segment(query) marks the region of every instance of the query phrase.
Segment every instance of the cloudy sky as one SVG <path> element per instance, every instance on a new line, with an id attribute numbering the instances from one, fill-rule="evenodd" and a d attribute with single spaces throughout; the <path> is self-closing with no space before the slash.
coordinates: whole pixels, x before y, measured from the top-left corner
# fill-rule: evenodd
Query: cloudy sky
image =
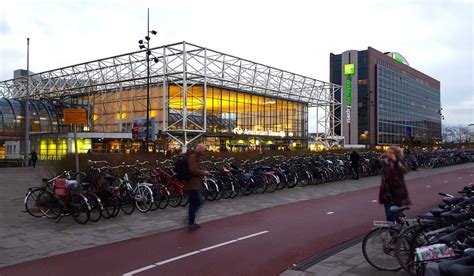
<path id="1" fill-rule="evenodd" d="M 30 37 L 30 71 L 38 72 L 133 51 L 137 50 L 137 41 L 146 34 L 146 10 L 150 7 L 150 27 L 158 31 L 158 35 L 152 39 L 152 47 L 185 40 L 192 43 L 261 63 L 329 82 L 329 53 L 340 53 L 349 49 L 363 50 L 370 46 L 383 52 L 390 51 L 400 52 L 407 58 L 411 66 L 441 81 L 441 98 L 446 124 L 465 124 L 474 123 L 474 84 L 473 13 L 474 5 L 472 0 L 446 1 L 437 0 L 411 1 L 397 0 L 361 1 L 318 1 L 240 0 L 236 1 L 202 0 L 156 0 L 152 1 L 126 0 L 30 0 L 3 1 L 0 11 L 0 80 L 11 79 L 15 69 L 26 68 L 26 37 Z M 314 123 L 310 123 L 310 130 L 314 130 Z"/>

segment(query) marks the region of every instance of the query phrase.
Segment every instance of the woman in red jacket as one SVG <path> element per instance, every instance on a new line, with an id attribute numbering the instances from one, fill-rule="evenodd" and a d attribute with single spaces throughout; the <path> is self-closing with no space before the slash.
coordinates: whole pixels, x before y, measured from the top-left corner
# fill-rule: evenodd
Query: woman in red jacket
<path id="1" fill-rule="evenodd" d="M 387 221 L 391 221 L 395 222 L 398 214 L 396 214 L 390 211 L 390 206 L 397 206 L 410 205 L 411 203 L 403 175 L 410 171 L 403 160 L 403 154 L 400 147 L 391 147 L 386 152 L 382 161 L 382 179 L 379 194 L 379 203 L 384 204 L 386 217 Z"/>

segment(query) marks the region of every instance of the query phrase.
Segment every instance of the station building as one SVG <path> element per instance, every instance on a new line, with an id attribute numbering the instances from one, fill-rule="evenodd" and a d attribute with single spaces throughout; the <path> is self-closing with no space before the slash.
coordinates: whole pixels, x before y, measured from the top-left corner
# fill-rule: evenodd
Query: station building
<path id="1" fill-rule="evenodd" d="M 250 61 L 185 42 L 182 42 L 79 64 L 30 75 L 28 83 L 25 76 L 0 82 L 0 157 L 24 153 L 25 119 L 26 98 L 28 94 L 30 115 L 30 148 L 36 150 L 42 159 L 59 158 L 67 153 L 74 152 L 72 130 L 74 126 L 65 124 L 63 114 L 64 108 L 81 108 L 87 110 L 87 124 L 78 126 L 79 152 L 113 152 L 128 153 L 146 148 L 150 151 L 184 150 L 193 143 L 204 142 L 213 150 L 235 151 L 268 148 L 299 148 L 307 146 L 308 134 L 308 108 L 316 108 L 318 116 L 313 119 L 325 135 L 334 135 L 334 128 L 338 123 L 331 110 L 337 109 L 340 103 L 335 97 L 340 90 L 340 86 Z M 146 146 L 147 110 L 149 142 Z"/>

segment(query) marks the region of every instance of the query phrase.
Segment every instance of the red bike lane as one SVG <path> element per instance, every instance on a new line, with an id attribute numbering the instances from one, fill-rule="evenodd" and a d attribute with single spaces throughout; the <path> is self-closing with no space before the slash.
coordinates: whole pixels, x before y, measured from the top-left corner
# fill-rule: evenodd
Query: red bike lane
<path id="1" fill-rule="evenodd" d="M 357 238 L 365 234 L 371 227 L 372 221 L 384 218 L 382 206 L 377 203 L 378 187 L 279 206 L 204 223 L 201 229 L 190 231 L 184 228 L 59 255 L 22 263 L 17 265 L 0 268 L 0 275 L 190 275 L 276 275 L 295 264 L 344 242 Z M 474 181 L 474 169 L 465 169 L 411 180 L 407 184 L 413 203 L 412 209 L 407 212 L 409 216 L 423 213 L 440 203 L 441 198 L 437 193 L 441 191 L 454 194 L 465 185 Z"/>

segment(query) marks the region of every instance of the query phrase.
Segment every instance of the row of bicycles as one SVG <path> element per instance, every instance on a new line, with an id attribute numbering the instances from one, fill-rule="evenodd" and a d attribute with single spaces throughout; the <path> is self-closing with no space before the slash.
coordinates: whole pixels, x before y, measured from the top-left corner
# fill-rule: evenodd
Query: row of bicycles
<path id="1" fill-rule="evenodd" d="M 405 206 L 392 206 L 391 211 L 399 214 L 396 222 L 374 221 L 374 227 L 363 239 L 362 248 L 363 254 L 369 264 L 380 270 L 389 271 L 396 271 L 402 269 L 410 275 L 440 275 L 451 276 L 474 275 L 474 187 L 467 186 L 460 192 L 458 197 L 444 193 L 439 193 L 443 198 L 438 207 L 433 209 L 427 214 L 411 219 L 406 218 L 402 213 L 409 208 Z"/>
<path id="2" fill-rule="evenodd" d="M 183 183 L 176 178 L 174 169 L 176 158 L 162 161 L 150 162 L 141 162 L 137 161 L 133 164 L 112 165 L 105 161 L 88 161 L 88 168 L 86 172 L 66 171 L 50 179 L 43 179 L 43 184 L 39 187 L 29 188 L 24 200 L 26 211 L 34 217 L 46 217 L 59 221 L 66 216 L 71 216 L 76 222 L 83 224 L 116 217 L 120 212 L 129 215 L 136 211 L 144 213 L 170 207 L 186 206 L 188 202 Z M 354 172 L 347 154 L 315 154 L 302 157 L 287 157 L 281 156 L 263 157 L 257 161 L 237 160 L 233 158 L 215 158 L 202 162 L 202 166 L 213 174 L 203 179 L 202 193 L 207 201 L 227 199 L 254 194 L 271 193 L 279 190 L 343 180 L 353 178 Z M 360 177 L 372 176 L 380 173 L 380 153 L 376 152 L 361 153 L 358 172 Z M 412 169 L 416 169 L 416 154 L 409 158 Z"/>
<path id="3" fill-rule="evenodd" d="M 133 164 L 121 164 L 114 166 L 105 161 L 88 161 L 88 168 L 87 172 L 66 171 L 50 179 L 43 179 L 43 186 L 29 188 L 24 200 L 25 210 L 34 217 L 45 217 L 59 221 L 66 216 L 71 216 L 78 224 L 84 224 L 90 221 L 96 222 L 102 219 L 109 219 L 116 216 L 121 212 L 129 216 L 136 210 L 143 213 L 169 207 L 187 206 L 188 202 L 183 183 L 177 180 L 174 171 L 175 160 L 170 159 L 163 161 L 157 161 L 153 166 L 148 162 L 137 162 Z M 238 196 L 246 196 L 256 193 L 270 193 L 282 189 L 341 180 L 352 177 L 352 170 L 348 161 L 342 162 L 338 156 L 329 156 L 323 160 L 320 156 L 286 158 L 282 156 L 267 157 L 256 161 L 243 160 L 239 162 L 233 158 L 211 160 L 202 162 L 203 167 L 211 172 L 213 176 L 208 176 L 203 179 L 202 191 L 205 199 L 209 201 L 234 198 Z M 379 169 L 370 169 L 368 158 L 366 162 L 362 162 L 360 170 L 362 176 L 376 175 Z"/>

